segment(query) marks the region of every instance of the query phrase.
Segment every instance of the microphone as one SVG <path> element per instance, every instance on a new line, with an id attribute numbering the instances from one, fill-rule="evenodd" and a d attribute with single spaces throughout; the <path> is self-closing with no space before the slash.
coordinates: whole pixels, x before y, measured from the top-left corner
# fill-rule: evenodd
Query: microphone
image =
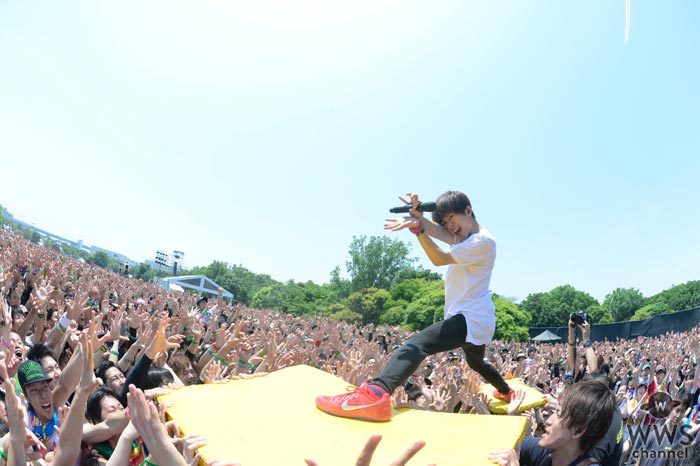
<path id="1" fill-rule="evenodd" d="M 423 202 L 418 205 L 415 209 L 421 212 L 432 212 L 436 210 L 436 202 Z M 403 205 L 405 206 L 395 207 L 389 209 L 390 213 L 408 213 L 410 209 L 413 209 L 412 205 Z"/>

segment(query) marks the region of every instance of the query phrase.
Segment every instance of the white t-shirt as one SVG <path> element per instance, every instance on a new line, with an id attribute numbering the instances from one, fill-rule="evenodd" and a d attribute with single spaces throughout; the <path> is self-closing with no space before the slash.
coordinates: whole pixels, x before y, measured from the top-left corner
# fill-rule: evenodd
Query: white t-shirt
<path id="1" fill-rule="evenodd" d="M 466 341 L 476 345 L 483 345 L 488 343 L 492 340 L 495 330 L 495 309 L 489 289 L 491 275 L 495 261 L 496 253 L 496 243 L 494 238 L 483 226 L 479 232 L 468 237 L 465 241 L 451 246 L 449 252 L 457 264 L 448 265 L 445 282 L 445 305 L 444 318 L 446 319 L 460 313 L 465 316 L 468 331 Z"/>

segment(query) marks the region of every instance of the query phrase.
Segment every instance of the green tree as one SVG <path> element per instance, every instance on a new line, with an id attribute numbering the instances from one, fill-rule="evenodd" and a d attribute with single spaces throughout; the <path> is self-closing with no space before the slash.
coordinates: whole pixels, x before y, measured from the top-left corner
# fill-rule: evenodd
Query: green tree
<path id="1" fill-rule="evenodd" d="M 39 244 L 40 243 L 42 239 L 42 235 L 35 231 L 31 230 L 30 229 L 27 239 L 33 243 L 35 244 Z"/>
<path id="2" fill-rule="evenodd" d="M 258 290 L 252 300 L 251 305 L 252 307 L 257 309 L 274 310 L 285 312 L 289 312 L 289 305 L 291 301 L 290 290 L 283 284 L 279 283 L 277 284 L 265 286 Z"/>
<path id="3" fill-rule="evenodd" d="M 577 290 L 572 286 L 567 284 L 557 287 L 546 293 L 539 293 L 528 295 L 525 300 L 521 303 L 520 308 L 528 312 L 532 317 L 532 326 L 537 327 L 562 326 L 567 325 L 568 320 L 571 313 L 586 310 L 591 306 L 599 304 L 595 299 L 587 293 Z"/>
<path id="4" fill-rule="evenodd" d="M 153 269 L 148 264 L 140 263 L 133 267 L 131 271 L 133 277 L 137 279 L 143 280 L 144 282 L 148 282 L 152 281 L 155 275 Z"/>
<path id="5" fill-rule="evenodd" d="M 496 330 L 494 336 L 495 340 L 527 342 L 529 338 L 528 328 L 532 319 L 528 313 L 520 309 L 517 304 L 494 293 L 492 297 L 496 308 Z"/>
<path id="6" fill-rule="evenodd" d="M 648 299 L 649 303 L 663 303 L 666 307 L 672 311 L 680 311 L 700 307 L 700 281 L 690 281 L 683 284 L 674 286 Z"/>
<path id="7" fill-rule="evenodd" d="M 401 241 L 384 236 L 379 237 L 373 236 L 369 238 L 363 236 L 354 237 L 349 249 L 350 260 L 346 261 L 346 268 L 350 278 L 352 292 L 368 288 L 382 288 L 386 290 L 390 289 L 401 270 L 412 265 L 417 259 L 409 257 L 409 247 Z"/>
<path id="8" fill-rule="evenodd" d="M 645 299 L 639 290 L 634 288 L 617 288 L 606 295 L 602 305 L 609 310 L 615 321 L 622 321 L 629 320 L 634 313 L 645 304 Z"/>
<path id="9" fill-rule="evenodd" d="M 425 269 L 420 266 L 414 268 L 410 266 L 400 269 L 395 278 L 395 284 L 399 284 L 406 280 L 422 279 L 426 281 L 442 281 L 442 277 L 439 273 L 435 272 Z"/>
<path id="10" fill-rule="evenodd" d="M 442 319 L 444 315 L 444 305 L 445 301 L 444 288 L 441 282 L 433 281 L 428 283 L 419 296 L 408 305 L 405 311 L 404 321 L 401 325 L 410 330 L 417 331 L 421 330 Z"/>
<path id="11" fill-rule="evenodd" d="M 292 303 L 293 313 L 297 312 L 300 315 L 315 315 L 324 312 L 326 307 L 334 302 L 339 302 L 328 286 L 318 285 L 311 281 L 303 282 L 294 282 L 290 281 L 289 285 L 293 287 L 295 291 L 293 295 Z"/>
<path id="12" fill-rule="evenodd" d="M 664 303 L 657 302 L 657 303 L 648 304 L 637 310 L 630 320 L 634 321 L 646 319 L 652 317 L 656 315 L 663 314 L 671 312 L 671 309 Z"/>
<path id="13" fill-rule="evenodd" d="M 86 251 L 69 244 L 63 244 L 62 247 L 64 254 L 70 257 L 77 259 L 82 259 L 88 262 L 90 254 Z"/>
<path id="14" fill-rule="evenodd" d="M 362 320 L 362 315 L 356 313 L 345 307 L 337 311 L 330 314 L 329 319 L 333 321 L 343 321 L 356 324 L 360 324 Z"/>
<path id="15" fill-rule="evenodd" d="M 602 324 L 615 322 L 613 315 L 607 307 L 599 305 L 594 305 L 589 307 L 586 311 L 589 316 L 590 323 L 598 324 Z"/>
<path id="16" fill-rule="evenodd" d="M 381 315 L 379 319 L 379 324 L 396 325 L 403 325 L 406 317 L 405 308 L 406 307 L 398 305 L 390 308 L 384 311 Z M 405 304 L 408 305 L 408 303 Z"/>
<path id="17" fill-rule="evenodd" d="M 107 269 L 109 265 L 110 261 L 109 257 L 104 251 L 98 251 L 92 255 L 90 259 L 96 266 Z"/>
<path id="18" fill-rule="evenodd" d="M 213 261 L 210 265 L 203 267 L 195 267 L 188 272 L 193 275 L 205 275 L 226 290 L 233 293 L 235 301 L 246 305 L 250 305 L 256 293 L 265 286 L 275 285 L 281 283 L 272 279 L 269 275 L 263 274 L 256 274 L 240 265 L 230 265 L 225 262 L 219 261 Z"/>
<path id="19" fill-rule="evenodd" d="M 386 289 L 368 288 L 353 293 L 347 298 L 345 304 L 352 312 L 362 315 L 362 324 L 378 323 L 385 303 L 389 300 L 390 294 Z"/>
<path id="20" fill-rule="evenodd" d="M 340 267 L 336 266 L 331 272 L 328 286 L 331 290 L 338 298 L 343 299 L 347 298 L 352 292 L 352 285 L 350 280 L 345 279 L 340 276 Z"/>
<path id="21" fill-rule="evenodd" d="M 548 314 L 552 312 L 547 303 L 547 293 L 533 293 L 528 295 L 520 304 L 520 308 L 529 314 L 532 319 L 532 327 L 545 327 L 550 326 L 550 322 L 552 322 L 557 318 Z"/>
<path id="22" fill-rule="evenodd" d="M 329 302 L 329 297 L 331 293 L 329 289 L 309 281 L 305 283 L 297 283 L 291 280 L 284 284 L 281 283 L 265 286 L 257 292 L 252 300 L 251 306 L 255 308 L 277 310 L 296 315 L 312 315 L 323 313 Z"/>
<path id="23" fill-rule="evenodd" d="M 401 302 L 410 303 L 424 292 L 433 287 L 432 283 L 423 278 L 415 278 L 413 279 L 409 279 L 398 282 L 395 286 L 390 289 L 391 298 L 392 302 Z M 442 282 L 438 286 L 443 287 Z"/>

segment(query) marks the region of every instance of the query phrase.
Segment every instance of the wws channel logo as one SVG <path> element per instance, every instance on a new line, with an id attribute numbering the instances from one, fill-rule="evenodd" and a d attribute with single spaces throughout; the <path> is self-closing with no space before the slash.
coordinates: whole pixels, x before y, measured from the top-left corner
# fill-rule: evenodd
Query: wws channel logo
<path id="1" fill-rule="evenodd" d="M 668 425 L 665 423 L 658 423 L 649 425 L 626 425 L 632 447 L 631 457 L 634 459 L 644 458 L 653 459 L 682 459 L 689 458 L 690 453 L 689 448 L 693 443 L 694 435 L 688 432 L 693 427 L 689 425 Z"/>

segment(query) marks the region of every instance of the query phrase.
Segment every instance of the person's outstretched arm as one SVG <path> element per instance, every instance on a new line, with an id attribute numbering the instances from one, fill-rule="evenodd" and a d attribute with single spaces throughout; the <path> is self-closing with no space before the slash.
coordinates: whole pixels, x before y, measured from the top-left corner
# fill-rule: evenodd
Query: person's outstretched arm
<path id="1" fill-rule="evenodd" d="M 578 368 L 575 361 L 576 353 L 576 324 L 569 319 L 568 326 L 567 355 L 567 362 L 571 370 L 574 381 L 577 377 Z"/>
<path id="2" fill-rule="evenodd" d="M 82 332 L 79 353 L 81 353 L 82 371 L 80 381 L 64 424 L 61 425 L 61 432 L 57 449 L 51 466 L 73 466 L 80 455 L 81 437 L 88 397 L 97 388 L 97 382 L 94 372 L 94 366 L 92 344 L 86 332 Z"/>
<path id="3" fill-rule="evenodd" d="M 148 402 L 143 392 L 132 385 L 129 388 L 129 408 L 131 416 L 131 420 L 148 448 L 149 455 L 154 460 L 150 462 L 160 465 L 179 466 L 187 466 L 187 463 L 172 443 L 164 425 L 161 421 L 158 411 L 154 404 Z"/>
<path id="4" fill-rule="evenodd" d="M 599 370 L 598 363 L 598 358 L 594 348 L 591 344 L 585 350 L 589 373 L 593 373 Z M 582 330 L 582 338 L 585 344 L 590 341 L 590 337 L 591 329 L 590 324 L 585 320 L 580 326 Z"/>

